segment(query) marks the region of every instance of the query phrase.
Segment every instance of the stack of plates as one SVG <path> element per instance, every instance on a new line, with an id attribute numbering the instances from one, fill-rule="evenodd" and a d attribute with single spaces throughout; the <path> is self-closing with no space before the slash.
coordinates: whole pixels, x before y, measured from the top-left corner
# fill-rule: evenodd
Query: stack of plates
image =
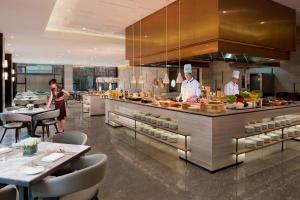
<path id="1" fill-rule="evenodd" d="M 145 115 L 141 115 L 141 119 L 142 121 L 146 121 L 146 116 Z"/>
<path id="2" fill-rule="evenodd" d="M 273 141 L 277 141 L 281 138 L 280 137 L 278 134 L 274 133 L 271 133 L 267 135 L 270 136 Z"/>
<path id="3" fill-rule="evenodd" d="M 145 121 L 149 123 L 151 123 L 152 117 L 150 116 L 146 116 L 146 120 Z"/>
<path id="4" fill-rule="evenodd" d="M 162 137 L 161 136 L 161 131 L 160 130 L 156 130 L 154 133 L 154 136 L 158 138 Z"/>
<path id="5" fill-rule="evenodd" d="M 254 140 L 252 141 L 256 142 L 256 146 L 263 146 L 264 144 L 264 139 L 259 137 L 254 137 L 249 139 Z"/>
<path id="6" fill-rule="evenodd" d="M 259 123 L 253 125 L 253 126 L 255 130 L 255 132 L 260 132 L 262 129 L 261 124 L 257 124 Z"/>
<path id="7" fill-rule="evenodd" d="M 290 125 L 292 122 L 292 120 L 290 119 L 286 119 L 286 125 Z"/>
<path id="8" fill-rule="evenodd" d="M 156 129 L 150 129 L 149 134 L 149 135 L 154 136 Z"/>
<path id="9" fill-rule="evenodd" d="M 170 122 L 169 124 L 169 128 L 175 130 L 179 129 L 178 128 L 178 124 L 175 122 Z"/>
<path id="10" fill-rule="evenodd" d="M 295 130 L 289 129 L 284 132 L 285 133 L 289 136 L 287 137 L 294 137 L 295 135 Z"/>
<path id="11" fill-rule="evenodd" d="M 275 121 L 275 127 L 280 127 L 281 125 L 281 121 Z"/>
<path id="12" fill-rule="evenodd" d="M 245 132 L 248 133 L 252 133 L 256 130 L 255 129 L 252 125 L 249 125 L 245 126 Z"/>
<path id="13" fill-rule="evenodd" d="M 275 127 L 275 122 L 269 121 L 271 122 L 266 123 L 268 124 L 268 128 L 270 129 L 274 129 Z"/>
<path id="14" fill-rule="evenodd" d="M 151 123 L 153 124 L 157 124 L 157 118 L 153 117 L 151 119 Z"/>
<path id="15" fill-rule="evenodd" d="M 256 142 L 252 140 L 246 139 L 245 142 L 245 147 L 247 148 L 251 148 L 252 149 L 256 148 Z"/>
<path id="16" fill-rule="evenodd" d="M 267 130 L 268 128 L 268 124 L 264 123 L 261 124 L 261 129 L 263 130 Z"/>
<path id="17" fill-rule="evenodd" d="M 267 135 L 260 135 L 260 138 L 264 139 L 264 143 L 268 143 L 271 142 L 271 137 Z"/>
<path id="18" fill-rule="evenodd" d="M 144 127 L 143 131 L 145 134 L 149 134 L 149 131 L 152 129 L 149 127 Z"/>
<path id="19" fill-rule="evenodd" d="M 160 119 L 157 119 L 157 125 L 162 127 L 163 125 L 164 120 Z"/>
<path id="20" fill-rule="evenodd" d="M 178 141 L 177 136 L 176 134 L 170 134 L 168 138 L 168 141 L 171 143 L 176 143 Z"/>
<path id="21" fill-rule="evenodd" d="M 282 119 L 284 120 L 280 120 L 281 126 L 285 126 L 286 124 L 286 120 Z"/>
<path id="22" fill-rule="evenodd" d="M 169 128 L 170 122 L 166 121 L 163 122 L 163 127 L 165 128 Z"/>
<path id="23" fill-rule="evenodd" d="M 162 130 L 161 139 L 166 140 L 168 140 L 169 133 L 165 131 L 163 131 Z"/>

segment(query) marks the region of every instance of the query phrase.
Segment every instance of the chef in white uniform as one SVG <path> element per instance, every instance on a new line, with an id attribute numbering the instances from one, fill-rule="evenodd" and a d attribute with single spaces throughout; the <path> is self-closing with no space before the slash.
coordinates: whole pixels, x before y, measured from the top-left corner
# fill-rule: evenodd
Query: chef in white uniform
<path id="1" fill-rule="evenodd" d="M 240 73 L 239 71 L 233 71 L 232 78 L 232 80 L 225 85 L 224 88 L 224 92 L 225 96 L 235 95 L 239 94 L 239 88 L 238 84 Z"/>
<path id="2" fill-rule="evenodd" d="M 199 98 L 201 95 L 200 83 L 192 77 L 192 65 L 190 64 L 185 64 L 184 67 L 184 73 L 186 80 L 183 81 L 181 87 L 181 92 L 179 97 L 177 97 L 177 101 L 178 100 L 182 99 L 183 102 L 186 102 L 188 99 L 193 98 Z"/>

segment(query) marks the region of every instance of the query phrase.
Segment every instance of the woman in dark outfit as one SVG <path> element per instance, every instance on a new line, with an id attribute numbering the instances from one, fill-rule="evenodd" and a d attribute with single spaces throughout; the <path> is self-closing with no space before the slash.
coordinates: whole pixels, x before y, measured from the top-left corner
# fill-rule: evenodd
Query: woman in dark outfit
<path id="1" fill-rule="evenodd" d="M 60 110 L 60 114 L 58 118 L 59 132 L 64 132 L 64 128 L 65 122 L 66 113 L 65 100 L 64 95 L 69 96 L 70 96 L 69 92 L 68 92 L 58 85 L 56 79 L 53 79 L 49 81 L 49 85 L 51 89 L 50 96 L 47 106 L 47 108 L 48 110 L 50 106 L 53 99 L 55 100 L 55 108 Z"/>

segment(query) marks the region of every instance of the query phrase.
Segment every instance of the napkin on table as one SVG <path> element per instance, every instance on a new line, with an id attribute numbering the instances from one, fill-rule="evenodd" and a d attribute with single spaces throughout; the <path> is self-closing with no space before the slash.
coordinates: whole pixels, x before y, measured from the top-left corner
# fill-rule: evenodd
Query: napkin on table
<path id="1" fill-rule="evenodd" d="M 41 161 L 46 162 L 54 162 L 59 159 L 63 157 L 65 155 L 62 153 L 51 153 L 51 154 L 42 158 Z"/>

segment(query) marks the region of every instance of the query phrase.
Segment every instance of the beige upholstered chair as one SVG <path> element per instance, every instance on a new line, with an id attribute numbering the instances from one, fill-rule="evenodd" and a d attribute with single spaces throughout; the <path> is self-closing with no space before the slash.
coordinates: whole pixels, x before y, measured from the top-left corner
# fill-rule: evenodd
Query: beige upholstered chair
<path id="1" fill-rule="evenodd" d="M 79 131 L 66 131 L 64 132 L 53 136 L 52 141 L 55 143 L 75 144 L 78 145 L 85 145 L 87 141 L 87 136 L 86 134 Z"/>
<path id="2" fill-rule="evenodd" d="M 15 129 L 15 142 L 18 142 L 20 136 L 20 132 L 21 128 L 28 127 L 28 125 L 31 121 L 31 116 L 26 115 L 22 114 L 10 113 L 1 113 L 1 120 L 3 121 L 4 125 L 3 124 L 4 131 L 1 138 L 0 143 L 1 143 L 8 129 Z"/>
<path id="3" fill-rule="evenodd" d="M 17 191 L 15 187 L 9 185 L 7 186 L 6 186 L 2 188 L 0 188 L 0 199 L 3 200 L 16 200 L 17 196 Z"/>
<path id="4" fill-rule="evenodd" d="M 98 189 L 99 191 L 99 185 L 105 174 L 107 160 L 107 156 L 103 154 L 96 154 L 80 158 L 80 159 L 71 166 L 74 172 L 64 175 L 57 177 L 52 178 L 48 178 L 36 184 L 32 185 L 32 193 L 33 197 L 37 198 L 41 198 L 58 197 L 62 200 L 75 200 L 73 199 L 88 200 L 97 199 Z"/>
<path id="5" fill-rule="evenodd" d="M 36 128 L 39 126 L 41 126 L 43 131 L 43 135 L 42 136 L 44 140 L 45 129 L 46 127 L 46 131 L 48 138 L 50 135 L 50 131 L 49 127 L 52 125 L 54 126 L 57 132 L 58 132 L 57 123 L 57 117 L 59 116 L 60 112 L 58 109 L 56 110 L 50 111 L 38 114 L 33 116 L 34 125 L 33 134 L 35 134 Z"/>

